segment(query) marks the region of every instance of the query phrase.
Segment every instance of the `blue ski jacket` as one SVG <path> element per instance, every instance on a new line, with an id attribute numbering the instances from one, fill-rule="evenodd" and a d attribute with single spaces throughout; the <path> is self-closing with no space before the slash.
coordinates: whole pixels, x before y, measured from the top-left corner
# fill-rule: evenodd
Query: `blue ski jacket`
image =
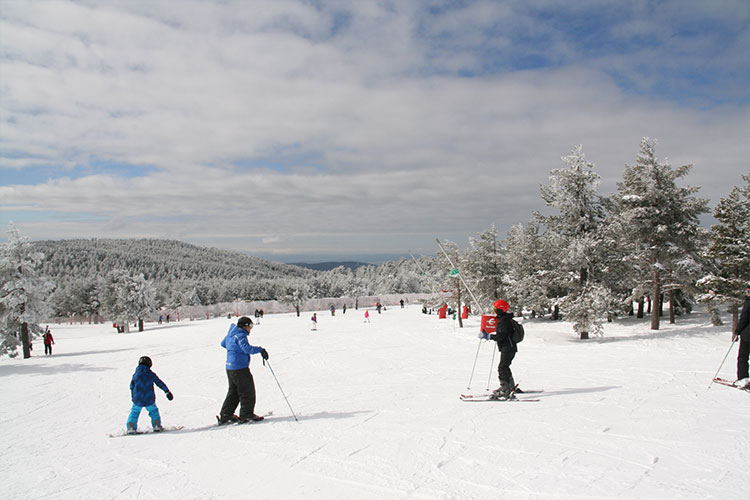
<path id="1" fill-rule="evenodd" d="M 142 406 L 148 406 L 155 403 L 154 383 L 166 393 L 170 391 L 167 386 L 147 365 L 139 365 L 136 369 L 130 384 L 132 403 Z"/>
<path id="2" fill-rule="evenodd" d="M 226 370 L 237 370 L 249 367 L 250 359 L 250 355 L 260 353 L 263 348 L 255 346 L 249 344 L 247 331 L 243 328 L 238 327 L 236 324 L 232 324 L 226 336 L 221 342 L 221 346 L 227 350 Z"/>

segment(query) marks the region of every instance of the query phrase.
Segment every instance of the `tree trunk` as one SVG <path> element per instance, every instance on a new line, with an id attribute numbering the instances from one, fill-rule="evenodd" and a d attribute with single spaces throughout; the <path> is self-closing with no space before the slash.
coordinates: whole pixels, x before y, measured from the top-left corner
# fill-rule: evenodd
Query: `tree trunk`
<path id="1" fill-rule="evenodd" d="M 581 332 L 580 335 L 580 339 L 583 340 L 589 339 L 589 332 Z"/>
<path id="2" fill-rule="evenodd" d="M 21 326 L 21 336 L 23 355 L 24 359 L 30 358 L 31 354 L 31 340 L 30 342 L 28 323 L 24 322 Z"/>
<path id="3" fill-rule="evenodd" d="M 638 307 L 637 318 L 641 319 L 644 318 L 644 297 L 640 297 L 638 301 Z"/>
<path id="4" fill-rule="evenodd" d="M 661 304 L 653 304 L 653 300 L 657 300 L 661 297 L 660 282 L 660 277 L 659 270 L 655 268 L 653 276 L 653 284 L 651 306 L 652 311 L 651 314 L 651 330 L 658 330 L 660 325 L 660 314 Z"/>
<path id="5" fill-rule="evenodd" d="M 553 309 L 552 315 L 552 319 L 554 320 L 558 320 L 559 318 L 559 306 L 557 305 L 555 305 Z"/>
<path id="6" fill-rule="evenodd" d="M 675 324 L 675 308 L 674 303 L 675 299 L 674 294 L 674 290 L 670 288 L 669 295 L 669 323 L 671 324 Z"/>
<path id="7" fill-rule="evenodd" d="M 139 332 L 143 332 L 144 330 L 144 320 L 141 318 L 139 318 L 138 321 L 138 330 Z"/>
<path id="8" fill-rule="evenodd" d="M 356 297 L 355 300 L 355 310 L 358 310 L 358 297 Z"/>

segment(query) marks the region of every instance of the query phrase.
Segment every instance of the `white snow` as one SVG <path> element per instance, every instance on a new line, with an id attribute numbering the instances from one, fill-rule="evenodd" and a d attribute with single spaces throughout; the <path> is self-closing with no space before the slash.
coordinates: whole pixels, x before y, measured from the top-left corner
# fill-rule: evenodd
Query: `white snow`
<path id="1" fill-rule="evenodd" d="M 235 499 L 239 498 L 304 499 L 691 498 L 746 499 L 750 482 L 750 394 L 726 386 L 707 387 L 730 345 L 729 327 L 712 327 L 707 313 L 695 313 L 653 333 L 647 320 L 626 319 L 605 326 L 605 337 L 580 342 L 569 324 L 544 320 L 525 321 L 526 337 L 511 368 L 522 388 L 544 388 L 538 403 L 463 403 L 457 396 L 466 389 L 477 347 L 481 345 L 471 392 L 484 392 L 491 372 L 490 388 L 496 388 L 497 355 L 490 367 L 494 344 L 477 340 L 478 316 L 466 321 L 465 329 L 413 306 L 371 313 L 372 323 L 363 323 L 363 309 L 332 317 L 325 311 L 318 312 L 318 332 L 310 331 L 310 313 L 269 315 L 251 332 L 251 343 L 267 348 L 273 369 L 299 419 L 296 423 L 269 369 L 254 355 L 251 366 L 258 391 L 257 413 L 274 412 L 263 423 L 219 428 L 213 425 L 226 390 L 223 349 L 218 345 L 231 322 L 226 318 L 148 326 L 143 333 L 115 334 L 110 325 L 50 325 L 56 341 L 53 357 L 44 357 L 42 343 L 36 340 L 32 359 L 0 359 L 2 388 L 0 482 L 5 499 Z M 165 425 L 185 425 L 177 432 L 110 438 L 107 434 L 122 432 L 130 406 L 129 381 L 141 354 L 153 357 L 153 369 L 176 395 L 170 403 L 157 388 L 157 402 Z M 735 346 L 719 375 L 734 379 Z M 139 428 L 150 428 L 145 410 Z"/>

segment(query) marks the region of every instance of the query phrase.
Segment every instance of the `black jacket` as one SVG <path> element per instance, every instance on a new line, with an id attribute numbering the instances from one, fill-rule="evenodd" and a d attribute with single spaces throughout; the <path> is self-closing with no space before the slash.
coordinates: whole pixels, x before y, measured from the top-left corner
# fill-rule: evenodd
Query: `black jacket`
<path id="1" fill-rule="evenodd" d="M 517 346 L 513 339 L 513 333 L 514 329 L 512 321 L 513 315 L 509 313 L 500 312 L 497 316 L 497 322 L 496 333 L 491 335 L 489 339 L 497 341 L 498 350 L 509 349 L 515 352 L 517 350 Z"/>
<path id="2" fill-rule="evenodd" d="M 735 335 L 741 335 L 742 341 L 750 341 L 750 328 L 747 327 L 750 323 L 750 297 L 746 297 L 745 300 L 735 332 Z"/>

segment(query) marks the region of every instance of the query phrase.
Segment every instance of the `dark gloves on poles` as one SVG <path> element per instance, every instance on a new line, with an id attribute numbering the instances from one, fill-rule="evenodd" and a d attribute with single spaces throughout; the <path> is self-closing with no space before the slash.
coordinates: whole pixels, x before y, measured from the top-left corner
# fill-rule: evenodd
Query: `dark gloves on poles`
<path id="1" fill-rule="evenodd" d="M 167 399 L 171 401 L 174 397 L 170 390 L 166 394 Z"/>
<path id="2" fill-rule="evenodd" d="M 478 338 L 486 340 L 490 340 L 490 334 L 489 334 L 483 330 L 479 333 Z"/>
<path id="3" fill-rule="evenodd" d="M 260 353 L 263 359 L 264 360 L 265 360 L 269 359 L 269 355 L 267 351 L 265 349 L 261 348 L 261 352 Z"/>

